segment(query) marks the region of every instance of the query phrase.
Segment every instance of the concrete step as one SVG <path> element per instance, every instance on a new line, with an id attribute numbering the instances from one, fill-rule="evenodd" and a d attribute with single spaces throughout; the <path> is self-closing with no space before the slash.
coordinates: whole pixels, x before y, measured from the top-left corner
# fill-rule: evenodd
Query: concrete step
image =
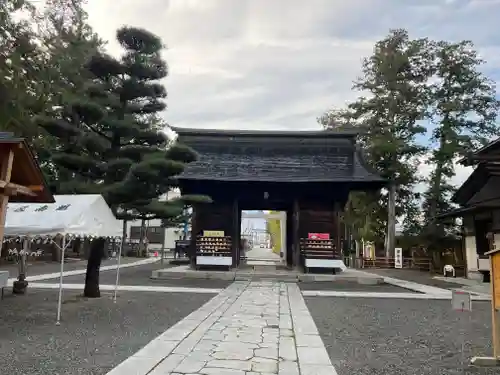
<path id="1" fill-rule="evenodd" d="M 282 259 L 249 259 L 251 258 L 247 259 L 246 264 L 250 266 L 264 265 L 269 264 L 274 264 L 279 265 L 283 263 L 281 260 Z"/>
<path id="2" fill-rule="evenodd" d="M 256 272 L 260 272 L 264 273 L 268 272 L 269 273 L 276 273 L 277 267 L 276 265 L 269 264 L 267 265 L 257 265 L 253 266 L 253 270 Z"/>
<path id="3" fill-rule="evenodd" d="M 254 270 L 250 268 L 226 271 L 196 270 L 192 270 L 184 266 L 180 266 L 176 269 L 170 268 L 152 271 L 151 278 L 156 279 L 215 279 L 232 281 L 236 280 L 247 281 L 262 280 L 284 282 L 320 282 L 329 281 L 333 282 L 337 281 L 352 282 L 368 285 L 383 284 L 384 278 L 377 275 L 369 275 L 349 270 L 336 275 L 322 274 L 304 274 L 296 271 L 288 270 L 272 269 L 265 267 L 264 270 Z"/>

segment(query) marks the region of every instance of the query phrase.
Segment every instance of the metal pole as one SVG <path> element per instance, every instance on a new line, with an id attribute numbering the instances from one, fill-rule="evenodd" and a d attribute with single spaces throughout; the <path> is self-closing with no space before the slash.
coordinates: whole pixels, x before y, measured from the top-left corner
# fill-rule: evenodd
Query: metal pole
<path id="1" fill-rule="evenodd" d="M 113 300 L 114 303 L 116 303 L 117 297 L 117 293 L 119 282 L 120 270 L 121 262 L 122 250 L 122 246 L 120 245 L 118 256 L 117 265 L 117 269 L 115 286 Z"/>
<path id="2" fill-rule="evenodd" d="M 66 244 L 66 237 L 67 236 L 63 235 L 61 251 L 60 275 L 59 286 L 58 304 L 56 325 L 60 325 L 61 312 L 62 304 L 62 297 L 63 283 L 64 261 L 65 252 Z"/>

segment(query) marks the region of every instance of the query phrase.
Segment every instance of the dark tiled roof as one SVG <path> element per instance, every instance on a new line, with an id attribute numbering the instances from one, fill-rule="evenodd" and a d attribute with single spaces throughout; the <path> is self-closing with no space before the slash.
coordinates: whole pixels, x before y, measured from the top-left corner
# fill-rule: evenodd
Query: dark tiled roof
<path id="1" fill-rule="evenodd" d="M 384 181 L 367 168 L 355 146 L 355 132 L 342 133 L 325 131 L 307 132 L 243 132 L 206 130 L 202 131 L 173 129 L 179 134 L 179 141 L 193 148 L 199 155 L 199 160 L 188 165 L 179 178 L 186 180 L 196 180 L 278 182 L 379 182 Z"/>
<path id="2" fill-rule="evenodd" d="M 486 145 L 474 151 L 471 151 L 467 156 L 460 159 L 458 163 L 468 166 L 476 164 L 479 160 L 477 159 L 487 155 L 490 156 L 497 154 L 500 147 L 500 138 L 497 138 Z M 497 157 L 498 160 L 498 154 Z"/>
<path id="3" fill-rule="evenodd" d="M 214 153 L 201 153 L 199 161 L 188 165 L 184 173 L 181 177 L 187 179 L 199 179 L 235 181 L 268 181 L 272 182 L 293 181 L 299 182 L 304 181 L 324 181 L 350 178 L 351 171 L 347 157 L 337 156 L 307 156 L 297 157 L 281 155 L 272 156 L 226 154 Z"/>
<path id="4" fill-rule="evenodd" d="M 357 148 L 354 155 L 354 166 L 353 170 L 352 181 L 369 181 L 382 182 L 385 180 L 376 173 L 366 162 L 364 158 L 363 152 L 358 148 Z"/>
<path id="5" fill-rule="evenodd" d="M 499 206 L 494 204 L 488 205 L 481 204 L 477 205 L 474 205 L 453 209 L 437 216 L 436 217 L 437 220 L 449 219 L 453 218 L 462 217 L 473 214 L 477 214 L 483 212 L 491 211 L 491 210 L 500 208 Z"/>
<path id="6" fill-rule="evenodd" d="M 466 205 L 468 201 L 472 198 L 474 194 L 480 190 L 487 182 L 490 177 L 486 166 L 481 164 L 474 169 L 474 170 L 464 183 L 459 187 L 452 197 L 452 201 L 461 205 Z"/>
<path id="7" fill-rule="evenodd" d="M 269 138 L 272 137 L 276 138 L 289 137 L 320 137 L 324 138 L 355 137 L 360 132 L 355 129 L 339 129 L 317 130 L 296 131 L 280 130 L 240 130 L 218 129 L 206 129 L 202 128 L 198 129 L 195 128 L 171 127 L 170 128 L 181 136 L 204 136 L 225 137 L 229 136 L 246 137 L 252 136 Z"/>

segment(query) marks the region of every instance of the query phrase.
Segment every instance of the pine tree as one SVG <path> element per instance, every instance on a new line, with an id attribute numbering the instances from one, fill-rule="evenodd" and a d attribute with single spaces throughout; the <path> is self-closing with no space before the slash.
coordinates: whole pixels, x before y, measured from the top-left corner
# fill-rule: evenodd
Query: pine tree
<path id="1" fill-rule="evenodd" d="M 184 164 L 196 160 L 196 154 L 186 146 L 171 142 L 161 130 L 156 114 L 165 109 L 166 89 L 157 81 L 167 76 L 167 67 L 160 55 L 163 45 L 158 37 L 143 29 L 125 27 L 118 30 L 117 39 L 125 49 L 125 54 L 120 60 L 101 53 L 92 57 L 87 66 L 96 78 L 88 84 L 87 95 L 74 100 L 55 117 L 38 118 L 38 123 L 48 132 L 59 139 L 60 144 L 52 157 L 59 170 L 72 177 L 60 185 L 61 192 L 102 194 L 117 217 L 125 220 L 148 216 L 148 218 L 168 218 L 180 215 L 189 196 L 173 201 L 162 201 L 158 199 L 178 183 L 174 177 L 183 171 Z M 96 297 L 100 296 L 98 281 L 100 258 L 91 254 L 87 271 L 85 296 Z M 93 251 L 101 251 L 99 246 L 92 246 Z M 191 197 L 194 201 L 200 197 Z"/>
<path id="2" fill-rule="evenodd" d="M 436 216 L 451 209 L 450 197 L 456 188 L 450 184 L 450 179 L 455 176 L 455 164 L 457 158 L 466 156 L 468 152 L 488 142 L 492 136 L 498 135 L 499 127 L 496 121 L 499 106 L 493 82 L 486 78 L 479 70 L 483 62 L 478 56 L 472 43 L 467 41 L 456 43 L 442 41 L 433 44 L 433 63 L 434 77 L 431 87 L 431 121 L 435 124 L 431 136 L 431 140 L 435 146 L 431 153 L 429 161 L 433 168 L 428 180 L 429 186 L 424 195 L 423 207 L 425 216 L 425 232 L 431 245 L 448 234 L 447 225 L 434 221 Z"/>
<path id="3" fill-rule="evenodd" d="M 395 229 L 397 217 L 406 216 L 410 221 L 409 214 L 415 213 L 416 197 L 414 186 L 419 180 L 417 173 L 418 159 L 426 150 L 417 143 L 417 136 L 425 133 L 426 129 L 419 122 L 426 117 L 428 94 L 426 85 L 430 75 L 429 64 L 430 56 L 428 39 L 411 40 L 406 30 L 392 30 L 388 36 L 376 43 L 373 54 L 363 62 L 362 76 L 353 86 L 365 96 L 361 96 L 345 110 L 338 112 L 334 111 L 335 118 L 340 117 L 345 124 L 358 127 L 361 132 L 361 140 L 365 148 L 368 160 L 390 184 L 388 193 L 380 196 L 378 220 L 387 219 L 386 256 L 390 256 L 395 246 Z"/>

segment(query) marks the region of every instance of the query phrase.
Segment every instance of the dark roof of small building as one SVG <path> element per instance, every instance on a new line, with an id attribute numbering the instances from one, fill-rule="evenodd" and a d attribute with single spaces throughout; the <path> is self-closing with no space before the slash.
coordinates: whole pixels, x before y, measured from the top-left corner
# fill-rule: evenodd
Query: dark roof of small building
<path id="1" fill-rule="evenodd" d="M 355 142 L 356 132 L 352 131 L 236 131 L 205 129 L 194 129 L 172 128 L 179 134 L 179 141 L 193 148 L 199 155 L 199 160 L 189 164 L 179 178 L 183 180 L 205 180 L 243 182 L 247 181 L 266 182 L 378 182 L 383 184 L 384 180 L 367 166 Z"/>
<path id="2" fill-rule="evenodd" d="M 478 214 L 478 213 L 491 211 L 492 209 L 496 209 L 500 208 L 500 206 L 493 204 L 478 204 L 464 207 L 456 208 L 436 216 L 437 220 L 449 219 L 453 218 L 462 217 L 469 215 Z"/>
<path id="3" fill-rule="evenodd" d="M 474 155 L 483 155 L 495 150 L 498 150 L 500 147 L 500 138 L 497 138 L 491 142 L 475 151 L 474 150 Z"/>
<path id="4" fill-rule="evenodd" d="M 489 179 L 490 175 L 488 171 L 484 165 L 478 165 L 471 174 L 466 180 L 456 191 L 452 197 L 452 201 L 457 203 L 461 205 L 466 205 L 467 201 L 471 199 L 473 195 L 483 187 Z"/>
<path id="5" fill-rule="evenodd" d="M 500 138 L 497 138 L 486 145 L 476 150 L 471 152 L 465 157 L 459 160 L 459 163 L 466 165 L 472 165 L 477 163 L 483 157 L 487 155 L 489 156 L 494 153 L 498 153 L 500 149 Z M 500 160 L 500 154 L 498 158 Z"/>

